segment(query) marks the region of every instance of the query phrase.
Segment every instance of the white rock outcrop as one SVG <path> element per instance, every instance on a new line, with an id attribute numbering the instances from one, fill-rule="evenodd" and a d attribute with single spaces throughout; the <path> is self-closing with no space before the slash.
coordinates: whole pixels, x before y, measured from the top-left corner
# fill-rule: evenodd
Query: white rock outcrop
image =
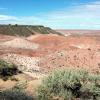
<path id="1" fill-rule="evenodd" d="M 1 58 L 9 62 L 13 63 L 19 67 L 17 68 L 21 71 L 25 71 L 30 72 L 39 71 L 39 65 L 38 67 L 39 62 L 39 58 L 37 57 L 29 57 L 16 54 L 5 54 L 4 56 L 3 54 Z"/>

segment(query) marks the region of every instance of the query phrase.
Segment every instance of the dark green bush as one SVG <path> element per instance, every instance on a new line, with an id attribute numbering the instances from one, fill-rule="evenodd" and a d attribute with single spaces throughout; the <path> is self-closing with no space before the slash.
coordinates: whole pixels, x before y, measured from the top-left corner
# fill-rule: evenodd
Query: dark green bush
<path id="1" fill-rule="evenodd" d="M 9 76 L 16 75 L 18 72 L 17 66 L 13 64 L 8 63 L 3 60 L 0 59 L 0 77 L 4 79 L 5 80 L 9 78 Z"/>
<path id="2" fill-rule="evenodd" d="M 32 96 L 28 95 L 25 91 L 18 89 L 11 89 L 9 90 L 8 90 L 0 92 L 0 100 L 34 100 Z"/>
<path id="3" fill-rule="evenodd" d="M 77 99 L 84 100 L 100 100 L 100 75 L 97 75 L 84 70 L 64 70 L 62 71 L 56 71 L 43 80 L 43 84 L 40 87 L 38 91 L 38 99 L 41 100 L 55 100 L 55 98 L 61 98 L 56 100 L 73 100 Z"/>

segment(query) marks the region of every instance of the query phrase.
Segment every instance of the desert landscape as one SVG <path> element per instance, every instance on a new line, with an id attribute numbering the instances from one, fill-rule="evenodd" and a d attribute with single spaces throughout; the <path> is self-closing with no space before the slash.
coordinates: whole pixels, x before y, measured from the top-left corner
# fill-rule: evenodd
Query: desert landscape
<path id="1" fill-rule="evenodd" d="M 13 81 L 7 80 L 9 81 L 2 81 L 4 80 L 0 79 L 0 90 L 5 90 L 14 87 L 17 83 L 22 84 L 20 83 L 26 84 L 26 91 L 29 91 L 30 94 L 35 95 L 37 94 L 36 89 L 41 83 L 43 77 L 47 76 L 49 74 L 55 70 L 60 69 L 67 69 L 65 70 L 72 69 L 74 70 L 79 69 L 85 69 L 89 71 L 90 72 L 98 74 L 100 73 L 100 39 L 99 41 L 100 36 L 97 34 L 91 35 L 90 32 L 92 31 L 87 31 L 87 33 L 81 34 L 80 35 L 80 31 L 77 31 L 77 35 L 75 30 L 73 33 L 66 33 L 67 31 L 64 33 L 63 34 L 61 29 L 61 31 L 55 31 L 51 29 L 51 30 L 49 33 L 45 34 L 42 34 L 40 29 L 40 33 L 33 30 L 32 31 L 31 35 L 26 36 L 27 34 L 26 32 L 23 36 L 17 35 L 16 37 L 16 32 L 12 35 L 8 35 L 7 31 L 6 33 L 5 31 L 5 35 L 2 33 L 0 33 L 0 59 L 1 59 L 7 62 L 12 63 L 17 66 L 18 70 L 22 72 L 22 74 L 15 75 L 15 76 L 18 81 Z M 12 28 L 15 26 L 9 26 Z M 48 30 L 45 28 L 44 26 L 44 30 Z M 51 31 L 52 31 L 54 32 L 52 34 Z M 84 32 L 83 30 L 82 33 Z M 35 31 L 35 35 L 34 33 Z"/>
<path id="2" fill-rule="evenodd" d="M 24 66 L 27 71 L 31 70 L 45 73 L 53 70 L 59 67 L 60 68 L 69 68 L 73 66 L 73 68 L 78 68 L 82 67 L 95 72 L 98 71 L 99 73 L 100 64 L 100 60 L 99 62 L 100 56 L 100 42 L 98 34 L 95 34 L 94 32 L 94 36 L 89 33 L 90 31 L 84 35 L 83 34 L 79 34 L 80 32 L 79 30 L 78 36 L 76 33 L 76 35 L 71 34 L 67 36 L 66 35 L 52 34 L 54 33 L 46 34 L 38 33 L 34 35 L 24 36 L 17 36 L 5 35 L 1 34 L 0 37 L 0 57 L 3 59 L 18 65 L 19 66 L 23 69 Z M 88 69 L 87 67 L 88 65 Z"/>
<path id="3" fill-rule="evenodd" d="M 8 0 L 0 0 L 0 100 L 100 100 L 100 0 Z"/>

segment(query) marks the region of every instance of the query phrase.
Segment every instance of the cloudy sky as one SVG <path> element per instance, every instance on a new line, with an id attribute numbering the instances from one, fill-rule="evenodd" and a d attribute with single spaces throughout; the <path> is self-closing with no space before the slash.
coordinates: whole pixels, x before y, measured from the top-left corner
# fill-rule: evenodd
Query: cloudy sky
<path id="1" fill-rule="evenodd" d="M 0 0 L 0 24 L 21 24 L 38 25 L 42 25 L 50 27 L 56 29 L 100 29 L 100 0 Z"/>

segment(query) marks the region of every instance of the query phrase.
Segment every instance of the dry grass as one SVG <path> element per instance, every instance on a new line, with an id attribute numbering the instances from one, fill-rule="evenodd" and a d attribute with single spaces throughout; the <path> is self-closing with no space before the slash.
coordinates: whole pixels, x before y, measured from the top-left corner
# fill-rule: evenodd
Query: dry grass
<path id="1" fill-rule="evenodd" d="M 38 79 L 38 80 L 35 78 L 34 77 L 31 77 L 25 74 L 19 74 L 19 75 L 14 76 L 14 78 L 16 78 L 18 81 L 12 81 L 12 80 L 3 81 L 2 79 L 0 79 L 0 91 L 2 91 L 2 90 L 7 90 L 7 89 L 10 89 L 17 85 L 17 84 L 22 84 L 22 86 L 25 86 L 25 90 L 28 93 L 34 96 L 37 95 L 37 90 L 39 85 L 40 86 L 41 85 L 41 79 Z M 26 86 L 25 86 L 26 85 Z"/>

